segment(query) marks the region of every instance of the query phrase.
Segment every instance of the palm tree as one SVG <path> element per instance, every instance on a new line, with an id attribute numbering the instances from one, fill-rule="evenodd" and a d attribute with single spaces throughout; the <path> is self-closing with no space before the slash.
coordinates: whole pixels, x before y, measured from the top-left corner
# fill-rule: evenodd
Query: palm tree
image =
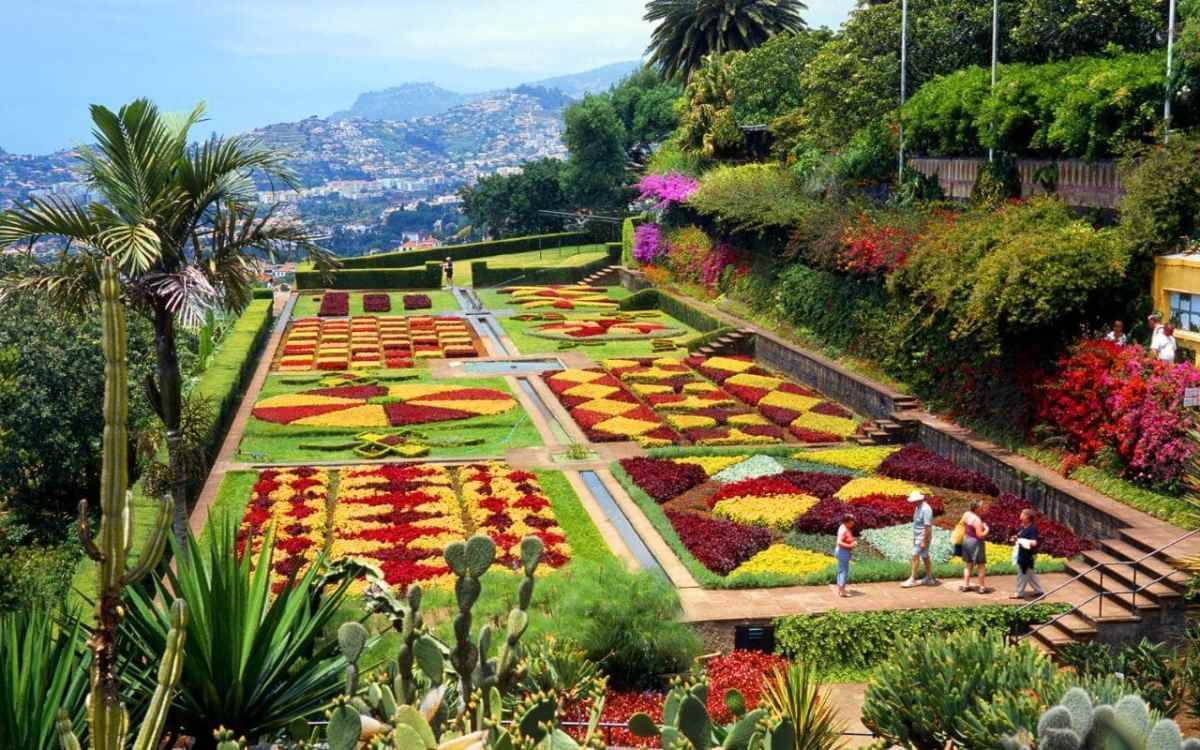
<path id="1" fill-rule="evenodd" d="M 188 525 L 186 450 L 181 434 L 183 398 L 176 339 L 177 326 L 198 326 L 212 309 L 239 310 L 248 302 L 260 258 L 301 249 L 323 269 L 332 259 L 312 243 L 306 229 L 277 216 L 277 206 L 256 206 L 255 174 L 292 186 L 296 184 L 280 153 L 262 147 L 246 136 L 217 137 L 189 146 L 188 131 L 204 118 L 203 103 L 181 118 L 163 114 L 149 101 L 141 98 L 113 112 L 104 106 L 91 106 L 95 145 L 78 149 L 83 179 L 99 200 L 84 205 L 68 197 L 37 197 L 0 215 L 0 249 L 27 242 L 30 253 L 41 238 L 59 238 L 64 243 L 53 262 L 33 265 L 32 271 L 0 279 L 0 295 L 27 293 L 42 295 L 61 308 L 83 312 L 98 303 L 101 260 L 111 256 L 119 266 L 124 304 L 150 320 L 156 340 L 155 374 L 145 384 L 150 401 L 165 427 L 175 536 L 185 542 Z"/>
<path id="2" fill-rule="evenodd" d="M 708 54 L 753 49 L 777 33 L 802 31 L 806 25 L 800 14 L 807 6 L 799 0 L 648 0 L 644 20 L 657 23 L 647 50 L 650 64 L 658 65 L 667 78 L 687 78 L 700 67 Z"/>

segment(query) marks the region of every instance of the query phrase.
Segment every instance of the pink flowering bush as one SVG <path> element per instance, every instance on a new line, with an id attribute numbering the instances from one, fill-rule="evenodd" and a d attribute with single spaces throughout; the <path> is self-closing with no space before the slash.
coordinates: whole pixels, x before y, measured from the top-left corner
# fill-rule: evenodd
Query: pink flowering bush
<path id="1" fill-rule="evenodd" d="M 660 227 L 656 224 L 649 223 L 640 225 L 636 228 L 634 237 L 633 256 L 638 263 L 644 265 L 650 265 L 654 264 L 665 256 L 667 251 L 667 245 L 663 240 Z"/>
<path id="2" fill-rule="evenodd" d="M 700 264 L 700 280 L 707 289 L 714 290 L 720 282 L 722 274 L 727 267 L 735 266 L 740 274 L 745 271 L 745 264 L 738 262 L 738 255 L 735 249 L 726 243 L 721 243 L 709 250 L 702 258 Z"/>
<path id="3" fill-rule="evenodd" d="M 643 177 L 639 183 L 640 199 L 655 201 L 658 209 L 665 210 L 685 202 L 699 188 L 699 181 L 678 173 L 668 173 L 666 174 L 650 174 Z"/>

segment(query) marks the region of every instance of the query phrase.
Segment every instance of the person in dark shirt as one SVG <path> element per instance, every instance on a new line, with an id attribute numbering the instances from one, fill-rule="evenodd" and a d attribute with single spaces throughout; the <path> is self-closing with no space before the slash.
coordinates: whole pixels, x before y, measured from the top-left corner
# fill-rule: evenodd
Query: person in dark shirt
<path id="1" fill-rule="evenodd" d="M 453 263 L 450 257 L 448 255 L 441 266 L 446 280 L 446 284 L 449 288 L 453 289 Z"/>
<path id="2" fill-rule="evenodd" d="M 1027 587 L 1031 587 L 1035 596 L 1041 596 L 1044 592 L 1036 573 L 1035 568 L 1037 549 L 1039 542 L 1038 533 L 1033 510 L 1026 508 L 1020 515 L 1021 527 L 1018 532 L 1016 560 L 1018 571 L 1015 594 L 1010 598 L 1019 599 L 1025 598 L 1025 591 Z"/>

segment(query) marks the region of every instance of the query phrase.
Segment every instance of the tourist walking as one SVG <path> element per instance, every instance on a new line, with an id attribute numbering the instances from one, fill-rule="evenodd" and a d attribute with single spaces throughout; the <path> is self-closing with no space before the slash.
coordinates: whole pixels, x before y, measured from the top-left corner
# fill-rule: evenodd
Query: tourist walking
<path id="1" fill-rule="evenodd" d="M 852 551 L 858 544 L 855 536 L 856 520 L 853 514 L 848 513 L 843 516 L 842 522 L 837 531 L 837 537 L 835 555 L 838 564 L 837 575 L 837 589 L 840 597 L 849 597 L 850 595 L 847 590 L 849 567 Z"/>
<path id="2" fill-rule="evenodd" d="M 1036 556 L 1039 542 L 1034 510 L 1027 508 L 1020 513 L 1020 527 L 1015 545 L 1016 551 L 1016 562 L 1018 570 L 1015 594 L 1009 598 L 1018 599 L 1024 599 L 1027 586 L 1031 587 L 1035 596 L 1042 596 L 1044 592 L 1035 570 Z"/>
<path id="3" fill-rule="evenodd" d="M 910 588 L 920 585 L 935 585 L 939 583 L 932 574 L 931 548 L 933 521 L 933 511 L 924 494 L 914 490 L 908 497 L 909 503 L 915 506 L 912 522 L 914 544 L 910 576 L 902 585 L 903 588 Z M 918 581 L 917 576 L 922 560 L 925 574 L 924 578 Z"/>
<path id="4" fill-rule="evenodd" d="M 1155 312 L 1148 318 L 1152 329 L 1152 336 L 1149 348 L 1156 358 L 1162 361 L 1174 363 L 1177 345 L 1175 340 L 1173 327 L 1163 324 L 1161 313 Z"/>
<path id="5" fill-rule="evenodd" d="M 443 261 L 442 268 L 446 281 L 447 287 L 453 289 L 453 264 L 451 259 L 448 255 Z"/>
<path id="6" fill-rule="evenodd" d="M 1105 340 L 1116 343 L 1120 345 L 1126 345 L 1128 341 L 1124 328 L 1123 320 L 1115 320 L 1110 331 L 1105 335 Z"/>
<path id="7" fill-rule="evenodd" d="M 959 587 L 959 591 L 966 592 L 976 590 L 981 594 L 988 594 L 994 591 L 986 586 L 986 538 L 990 530 L 977 513 L 981 505 L 980 501 L 972 500 L 969 509 L 963 516 L 964 536 L 962 546 L 962 558 L 965 564 L 963 582 Z M 972 573 L 978 573 L 978 588 L 971 586 Z"/>

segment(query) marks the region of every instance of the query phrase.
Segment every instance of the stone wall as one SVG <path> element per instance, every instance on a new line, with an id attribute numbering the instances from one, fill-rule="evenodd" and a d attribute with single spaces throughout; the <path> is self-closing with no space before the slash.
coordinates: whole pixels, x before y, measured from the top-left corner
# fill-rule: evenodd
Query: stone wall
<path id="1" fill-rule="evenodd" d="M 1057 194 L 1070 206 L 1114 209 L 1118 206 L 1125 192 L 1114 161 L 1085 162 L 1078 160 L 1065 160 L 1059 161 L 1024 159 L 1017 162 L 1017 168 L 1021 178 L 1023 197 L 1045 193 L 1034 179 L 1034 174 L 1045 166 L 1057 167 Z M 986 158 L 915 158 L 908 161 L 909 166 L 925 175 L 937 176 L 944 192 L 949 198 L 968 199 L 980 168 L 986 162 Z"/>

